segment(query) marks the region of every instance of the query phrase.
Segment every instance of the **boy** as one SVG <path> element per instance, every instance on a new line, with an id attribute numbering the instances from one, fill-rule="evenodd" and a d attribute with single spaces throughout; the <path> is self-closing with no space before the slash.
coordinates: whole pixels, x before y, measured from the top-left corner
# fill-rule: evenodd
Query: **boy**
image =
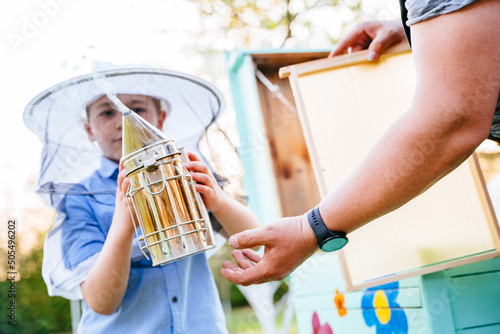
<path id="1" fill-rule="evenodd" d="M 80 283 L 82 297 L 82 316 L 78 329 L 81 333 L 125 333 L 133 331 L 171 333 L 227 333 L 223 311 L 205 253 L 196 254 L 159 267 L 152 267 L 151 262 L 144 257 L 134 236 L 134 230 L 126 200 L 126 192 L 129 182 L 120 162 L 122 151 L 122 116 L 106 96 L 100 96 L 87 105 L 84 127 L 89 139 L 98 144 L 102 152 L 101 167 L 90 176 L 74 186 L 80 195 L 68 194 L 57 208 L 65 218 L 60 228 L 62 232 L 61 243 L 64 267 L 77 273 L 71 279 Z M 184 164 L 196 182 L 196 190 L 200 193 L 207 208 L 222 226 L 228 235 L 259 225 L 255 214 L 225 193 L 219 186 L 207 166 L 193 153 L 187 153 L 191 161 Z M 166 111 L 162 110 L 159 99 L 142 94 L 117 94 L 118 98 L 129 108 L 161 130 L 166 118 Z M 108 193 L 112 188 L 116 189 L 116 194 Z"/>

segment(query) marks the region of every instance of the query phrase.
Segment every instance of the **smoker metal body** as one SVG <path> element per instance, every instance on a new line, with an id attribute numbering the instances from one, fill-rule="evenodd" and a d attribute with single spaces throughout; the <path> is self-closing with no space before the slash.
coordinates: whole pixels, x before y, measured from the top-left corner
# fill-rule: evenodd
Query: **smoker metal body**
<path id="1" fill-rule="evenodd" d="M 182 164 L 180 151 L 176 148 L 175 143 L 134 113 L 124 113 L 123 131 L 124 153 L 128 153 L 123 159 L 130 185 L 127 191 L 127 199 L 140 248 L 148 259 L 147 252 L 152 256 L 153 266 L 163 265 L 169 262 L 210 249 L 215 247 L 213 232 L 206 209 L 199 195 L 195 189 L 195 183 L 190 174 Z"/>

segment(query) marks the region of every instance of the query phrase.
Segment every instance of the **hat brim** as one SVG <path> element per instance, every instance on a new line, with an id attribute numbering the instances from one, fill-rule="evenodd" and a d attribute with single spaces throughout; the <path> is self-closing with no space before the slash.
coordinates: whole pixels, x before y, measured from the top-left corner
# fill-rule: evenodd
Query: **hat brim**
<path id="1" fill-rule="evenodd" d="M 111 93 L 120 94 L 138 94 L 152 96 L 166 101 L 170 107 L 168 119 L 163 130 L 169 137 L 180 142 L 190 137 L 200 137 L 208 126 L 214 122 L 224 108 L 224 101 L 220 92 L 211 84 L 199 78 L 182 73 L 166 70 L 143 68 L 129 68 L 116 70 L 97 72 L 71 79 L 58 84 L 46 90 L 34 98 L 26 107 L 24 113 L 24 121 L 28 128 L 36 134 L 42 140 L 46 136 L 47 118 L 49 112 L 73 121 L 81 121 L 80 114 L 87 104 L 106 93 L 106 89 L 111 88 Z M 98 82 L 105 80 L 108 85 L 104 87 Z"/>
<path id="2" fill-rule="evenodd" d="M 170 108 L 163 130 L 169 138 L 173 139 L 178 147 L 198 151 L 198 143 L 208 127 L 218 118 L 224 107 L 224 101 L 222 95 L 213 85 L 197 77 L 173 71 L 147 68 L 124 68 L 93 73 L 68 80 L 51 87 L 38 95 L 26 106 L 23 116 L 26 126 L 38 136 L 43 146 L 41 168 L 38 185 L 50 183 L 67 183 L 78 182 L 85 176 L 99 167 L 100 150 L 95 143 L 90 142 L 83 126 L 82 112 L 89 103 L 105 93 L 124 94 L 138 94 L 151 96 L 166 101 Z M 74 173 L 77 168 L 78 173 Z"/>

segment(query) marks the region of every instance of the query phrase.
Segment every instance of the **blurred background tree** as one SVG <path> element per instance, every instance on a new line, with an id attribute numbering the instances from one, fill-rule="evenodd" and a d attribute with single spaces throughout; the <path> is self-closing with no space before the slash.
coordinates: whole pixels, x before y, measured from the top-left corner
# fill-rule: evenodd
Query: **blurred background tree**
<path id="1" fill-rule="evenodd" d="M 15 298 L 9 298 L 10 281 L 7 281 L 7 263 L 7 255 L 5 245 L 7 245 L 7 233 L 2 233 L 0 239 L 1 244 L 0 251 L 0 290 L 2 314 L 2 321 L 0 321 L 0 333 L 30 334 L 35 333 L 56 333 L 71 332 L 71 325 L 70 302 L 62 297 L 49 297 L 41 272 L 43 253 L 43 242 L 45 234 L 51 223 L 54 214 L 52 210 L 45 206 L 40 198 L 32 192 L 35 182 L 32 178 L 24 185 L 26 192 L 30 195 L 22 199 L 17 197 L 14 192 L 8 196 L 10 203 L 6 203 L 8 210 L 0 215 L 3 230 L 7 231 L 7 221 L 11 218 L 16 206 L 20 203 L 28 203 L 25 209 L 16 218 L 15 258 L 16 264 L 17 280 L 15 284 Z M 7 323 L 4 310 L 11 299 L 15 301 L 16 327 L 11 326 Z"/>
<path id="2" fill-rule="evenodd" d="M 364 17 L 361 0 L 200 0 L 190 0 L 196 4 L 201 15 L 202 21 L 202 28 L 197 39 L 196 48 L 202 52 L 218 52 L 244 48 L 288 48 L 304 46 L 311 47 L 323 47 L 331 45 L 341 37 L 345 27 Z"/>
<path id="3" fill-rule="evenodd" d="M 399 2 L 394 0 L 213 0 L 188 0 L 196 9 L 201 20 L 196 24 L 198 28 L 191 31 L 192 38 L 187 40 L 183 50 L 187 56 L 200 58 L 198 72 L 222 91 L 225 98 L 227 111 L 208 131 L 201 144 L 202 151 L 211 161 L 218 172 L 232 182 L 225 189 L 239 197 L 243 194 L 241 180 L 243 169 L 239 164 L 236 149 L 240 143 L 235 117 L 232 107 L 230 86 L 225 65 L 225 53 L 236 50 L 263 50 L 304 48 L 328 50 L 360 20 L 381 19 L 391 19 L 399 16 Z M 232 170 L 227 168 L 233 166 Z"/>
<path id="4" fill-rule="evenodd" d="M 16 284 L 16 326 L 12 327 L 6 323 L 4 318 L 0 324 L 0 332 L 21 334 L 42 333 L 50 333 L 71 332 L 71 323 L 70 304 L 68 300 L 60 297 L 49 297 L 41 274 L 43 234 L 39 234 L 39 242 L 29 253 L 24 256 L 18 257 L 18 261 L 24 265 L 18 271 L 21 278 Z M 8 291 L 10 287 L 10 281 L 2 281 L 0 284 L 0 294 L 3 300 L 7 300 Z M 4 260 L 5 253 L 2 249 L 2 263 L 7 263 Z"/>

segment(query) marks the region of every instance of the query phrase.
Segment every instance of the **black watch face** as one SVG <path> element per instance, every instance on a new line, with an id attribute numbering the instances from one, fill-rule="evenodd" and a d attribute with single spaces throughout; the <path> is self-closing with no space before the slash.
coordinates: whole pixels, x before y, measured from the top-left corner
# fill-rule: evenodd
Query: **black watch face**
<path id="1" fill-rule="evenodd" d="M 348 242 L 348 238 L 338 237 L 327 241 L 322 245 L 321 250 L 325 252 L 330 252 L 338 250 L 345 246 Z"/>

